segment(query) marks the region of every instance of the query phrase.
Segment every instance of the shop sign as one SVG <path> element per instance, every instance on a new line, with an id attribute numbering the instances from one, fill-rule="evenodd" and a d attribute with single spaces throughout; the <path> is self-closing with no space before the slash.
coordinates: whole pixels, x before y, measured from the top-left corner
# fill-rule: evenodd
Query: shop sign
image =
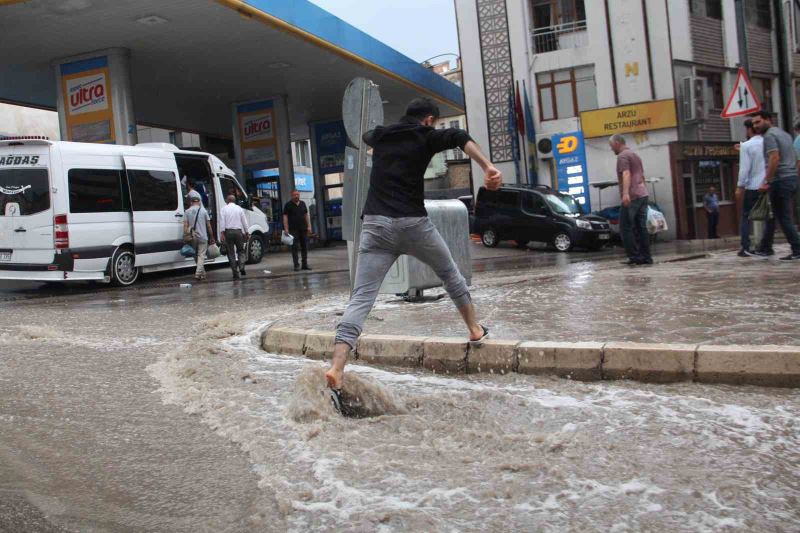
<path id="1" fill-rule="evenodd" d="M 239 104 L 236 108 L 239 148 L 243 168 L 258 169 L 278 167 L 278 149 L 277 145 L 275 115 L 275 103 L 272 99 L 268 100 Z"/>
<path id="2" fill-rule="evenodd" d="M 683 144 L 681 147 L 681 153 L 683 158 L 712 157 L 738 157 L 738 152 L 737 152 L 734 144 L 709 145 L 693 144 Z"/>
<path id="3" fill-rule="evenodd" d="M 623 134 L 677 127 L 677 117 L 674 99 L 664 100 L 589 111 L 581 112 L 581 120 L 583 133 L 586 138 L 606 137 L 616 134 Z"/>
<path id="4" fill-rule="evenodd" d="M 111 93 L 111 84 L 107 56 L 98 57 L 72 62 L 60 65 L 62 98 L 64 102 L 67 140 L 78 142 L 115 143 L 115 139 Z"/>
<path id="5" fill-rule="evenodd" d="M 588 173 L 584 138 L 581 131 L 552 136 L 552 142 L 554 149 L 554 161 L 556 166 L 558 191 L 572 195 L 583 208 L 586 213 L 591 212 L 591 208 Z"/>

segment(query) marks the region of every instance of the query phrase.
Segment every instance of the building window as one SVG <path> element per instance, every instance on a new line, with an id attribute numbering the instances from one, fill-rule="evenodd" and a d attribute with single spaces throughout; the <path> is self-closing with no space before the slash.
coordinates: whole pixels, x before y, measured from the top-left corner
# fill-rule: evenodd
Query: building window
<path id="1" fill-rule="evenodd" d="M 795 50 L 800 53 L 800 0 L 795 0 L 793 12 L 794 16 L 794 40 Z"/>
<path id="2" fill-rule="evenodd" d="M 534 28 L 538 29 L 562 25 L 586 20 L 586 14 L 584 0 L 532 0 L 532 7 Z"/>
<path id="3" fill-rule="evenodd" d="M 722 0 L 691 0 L 690 5 L 690 10 L 693 15 L 702 16 L 722 20 Z"/>
<path id="4" fill-rule="evenodd" d="M 295 142 L 295 160 L 297 166 L 308 167 L 310 158 L 309 153 L 309 140 L 304 140 Z"/>
<path id="5" fill-rule="evenodd" d="M 772 79 L 766 78 L 753 78 L 752 81 L 753 87 L 759 100 L 762 105 L 762 108 L 768 111 L 775 111 L 772 87 Z"/>
<path id="6" fill-rule="evenodd" d="M 540 117 L 542 121 L 575 117 L 580 112 L 597 108 L 597 98 L 596 85 L 593 66 L 586 66 L 537 74 L 537 86 L 539 99 Z"/>
<path id="7" fill-rule="evenodd" d="M 531 7 L 533 27 L 532 31 L 533 43 L 536 53 L 543 53 L 557 50 L 583 47 L 587 46 L 586 25 L 586 13 L 584 0 L 532 0 Z"/>
<path id="8" fill-rule="evenodd" d="M 705 97 L 710 110 L 723 110 L 725 105 L 724 98 L 721 73 L 708 71 L 697 71 L 696 76 L 706 79 L 706 93 Z"/>
<path id="9" fill-rule="evenodd" d="M 751 0 L 745 3 L 745 11 L 748 24 L 768 30 L 772 30 L 771 4 L 771 0 Z"/>

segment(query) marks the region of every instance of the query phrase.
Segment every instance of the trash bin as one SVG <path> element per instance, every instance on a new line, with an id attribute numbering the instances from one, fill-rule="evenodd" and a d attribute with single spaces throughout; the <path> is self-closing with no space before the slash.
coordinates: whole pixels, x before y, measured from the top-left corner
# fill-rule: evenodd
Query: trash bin
<path id="1" fill-rule="evenodd" d="M 425 200 L 425 206 L 430 219 L 445 241 L 461 273 L 469 286 L 472 278 L 471 245 L 469 230 L 469 217 L 467 208 L 464 203 L 458 200 Z M 395 263 L 389 271 L 380 289 L 381 294 L 406 294 L 419 297 L 425 289 L 435 288 L 442 285 L 441 281 L 432 269 L 413 257 L 402 255 Z"/>

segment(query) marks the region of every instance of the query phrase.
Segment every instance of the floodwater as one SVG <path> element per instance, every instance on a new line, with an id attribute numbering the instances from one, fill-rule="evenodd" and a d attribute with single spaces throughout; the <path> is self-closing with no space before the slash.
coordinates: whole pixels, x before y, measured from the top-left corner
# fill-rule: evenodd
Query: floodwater
<path id="1" fill-rule="evenodd" d="M 554 269 L 539 269 L 522 273 L 494 272 L 483 275 L 472 294 L 480 320 L 489 326 L 494 338 L 552 341 L 614 341 L 705 344 L 800 345 L 800 266 L 795 262 L 764 261 L 737 257 L 734 253 L 726 252 L 706 258 L 678 263 L 666 263 L 648 267 L 625 267 L 615 262 L 581 262 Z M 464 336 L 464 330 L 449 299 L 433 300 L 443 289 L 429 290 L 430 300 L 411 305 L 392 295 L 381 295 L 364 328 L 365 333 L 406 333 L 425 336 Z M 306 308 L 303 314 L 281 319 L 280 324 L 332 330 L 347 301 L 343 296 Z"/>
<path id="2" fill-rule="evenodd" d="M 788 531 L 800 528 L 800 395 L 798 391 L 689 384 L 654 386 L 623 382 L 590 384 L 528 376 L 444 377 L 421 371 L 378 369 L 352 365 L 344 393 L 370 406 L 368 418 L 346 419 L 335 414 L 324 393 L 323 366 L 318 362 L 263 352 L 258 348 L 259 330 L 224 341 L 226 357 L 248 371 L 237 389 L 192 375 L 191 369 L 203 368 L 210 377 L 208 358 L 185 355 L 150 367 L 170 400 L 202 415 L 204 422 L 245 450 L 260 478 L 259 485 L 274 492 L 282 518 L 290 530 L 471 531 L 481 530 L 550 531 L 579 530 L 628 531 Z"/>
<path id="3" fill-rule="evenodd" d="M 324 394 L 321 363 L 262 351 L 257 343 L 264 326 L 291 316 L 331 320 L 345 302 L 346 275 L 312 276 L 306 278 L 195 285 L 192 289 L 154 288 L 3 304 L 0 334 L 0 530 L 43 531 L 42 521 L 73 531 L 446 531 L 509 530 L 532 531 L 596 530 L 627 531 L 791 531 L 800 529 L 800 391 L 687 384 L 660 386 L 623 382 L 589 384 L 530 376 L 438 376 L 427 372 L 350 366 L 345 388 L 362 419 L 336 416 Z M 525 314 L 546 325 L 547 298 L 602 281 L 611 296 L 613 269 L 594 268 L 582 284 L 580 274 L 592 265 L 574 265 L 555 271 L 476 276 L 475 297 L 485 310 L 497 300 L 490 324 L 499 332 L 513 333 Z M 797 292 L 783 266 L 760 263 L 764 276 L 746 264 L 741 278 L 732 277 L 725 258 L 632 271 L 653 278 L 650 287 L 666 287 L 668 277 L 685 282 L 715 269 L 728 278 L 698 285 L 702 305 L 686 296 L 681 310 L 706 307 L 725 286 L 740 284 L 770 297 L 744 327 L 757 331 L 771 308 L 781 322 L 789 319 L 782 298 Z M 445 309 L 446 301 L 413 306 L 384 299 L 367 328 L 403 331 L 392 320 Z M 521 303 L 540 302 L 543 312 L 514 311 L 495 296 L 505 290 L 518 290 Z M 750 295 L 742 291 L 727 298 L 731 320 L 744 318 Z M 437 332 L 458 331 L 454 314 L 418 322 Z M 2 513 L 21 504 L 32 519 L 14 522 Z M 587 298 L 586 316 L 602 312 L 600 296 Z M 589 321 L 571 326 L 582 336 L 592 331 Z M 553 315 L 553 332 L 567 326 L 562 315 Z M 537 281 L 550 275 L 553 287 Z"/>

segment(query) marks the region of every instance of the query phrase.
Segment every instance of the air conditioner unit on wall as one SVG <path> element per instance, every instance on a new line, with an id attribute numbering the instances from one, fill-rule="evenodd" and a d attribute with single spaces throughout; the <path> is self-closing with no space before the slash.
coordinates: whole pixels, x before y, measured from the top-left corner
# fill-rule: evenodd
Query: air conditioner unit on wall
<path id="1" fill-rule="evenodd" d="M 545 134 L 541 134 L 536 136 L 536 147 L 537 155 L 539 159 L 551 159 L 554 157 L 552 141 L 550 135 Z"/>
<path id="2" fill-rule="evenodd" d="M 692 76 L 682 78 L 681 91 L 681 105 L 683 118 L 685 122 L 699 122 L 703 121 L 707 118 L 706 95 L 707 78 Z"/>

